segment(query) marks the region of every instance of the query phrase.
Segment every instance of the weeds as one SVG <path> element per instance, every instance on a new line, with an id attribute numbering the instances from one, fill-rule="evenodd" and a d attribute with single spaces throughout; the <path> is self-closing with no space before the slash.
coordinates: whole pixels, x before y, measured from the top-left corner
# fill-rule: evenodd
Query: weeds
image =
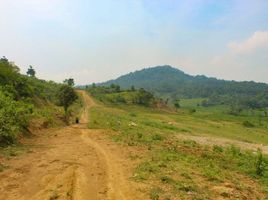
<path id="1" fill-rule="evenodd" d="M 112 137 L 117 142 L 137 147 L 142 146 L 149 150 L 145 157 L 140 158 L 141 163 L 136 168 L 133 178 L 136 181 L 140 181 L 150 185 L 153 189 L 149 193 L 151 199 L 163 199 L 171 197 L 183 199 L 190 194 L 190 199 L 212 199 L 222 194 L 213 190 L 212 186 L 218 185 L 223 187 L 226 182 L 236 186 L 232 188 L 237 195 L 237 198 L 242 198 L 244 192 L 249 189 L 253 190 L 260 190 L 259 185 L 262 184 L 264 193 L 268 184 L 268 175 L 265 169 L 268 157 L 261 154 L 255 154 L 251 151 L 244 151 L 237 147 L 232 145 L 227 147 L 223 147 L 218 145 L 210 146 L 203 146 L 192 140 L 177 140 L 176 133 L 186 130 L 185 133 L 193 132 L 194 128 L 178 123 L 170 123 L 170 114 L 162 113 L 160 114 L 148 109 L 135 107 L 135 115 L 131 114 L 133 111 L 123 107 L 125 109 L 118 109 L 106 107 L 100 108 L 92 108 L 91 113 L 92 120 L 89 127 L 113 129 L 117 132 Z M 204 130 L 211 125 L 202 123 L 203 124 L 197 129 Z M 216 122 L 212 122 L 213 126 L 217 127 L 217 132 L 221 126 Z M 134 121 L 137 126 L 129 126 L 129 123 Z M 250 185 L 246 180 L 253 180 Z M 203 113 L 199 111 L 193 116 Z M 250 194 L 249 198 L 254 197 L 254 194 Z M 246 129 L 250 134 L 252 129 Z M 194 126 L 199 122 L 196 120 Z M 178 119 L 179 115 L 173 118 Z M 189 117 L 188 115 L 183 117 Z"/>
<path id="2" fill-rule="evenodd" d="M 13 145 L 4 147 L 0 147 L 0 155 L 2 155 L 7 158 L 14 157 L 22 154 L 29 151 L 28 147 L 17 144 L 15 144 Z"/>
<path id="3" fill-rule="evenodd" d="M 58 191 L 53 190 L 51 196 L 50 194 L 49 200 L 55 200 L 59 198 L 61 196 L 56 192 Z"/>
<path id="4" fill-rule="evenodd" d="M 1 163 L 0 164 L 0 172 L 3 172 L 5 169 L 10 168 L 8 166 Z"/>
<path id="5" fill-rule="evenodd" d="M 164 192 L 159 188 L 157 187 L 153 188 L 152 188 L 150 192 L 150 199 L 153 200 L 159 200 L 160 198 L 160 194 Z"/>
<path id="6" fill-rule="evenodd" d="M 222 153 L 224 151 L 223 147 L 216 145 L 213 146 L 213 151 L 218 153 Z"/>
<path id="7" fill-rule="evenodd" d="M 264 175 L 265 167 L 266 167 L 263 159 L 263 155 L 261 150 L 259 149 L 258 148 L 257 154 L 256 169 L 256 173 L 258 176 L 262 176 Z"/>
<path id="8" fill-rule="evenodd" d="M 244 121 L 243 124 L 244 127 L 250 128 L 255 127 L 253 123 L 252 125 L 252 123 L 248 121 Z"/>

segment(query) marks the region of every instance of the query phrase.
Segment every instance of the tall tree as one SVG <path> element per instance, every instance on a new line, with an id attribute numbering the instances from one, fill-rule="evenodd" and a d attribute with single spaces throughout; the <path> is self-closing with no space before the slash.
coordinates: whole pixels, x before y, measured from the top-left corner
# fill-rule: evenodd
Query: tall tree
<path id="1" fill-rule="evenodd" d="M 31 65 L 30 65 L 26 73 L 27 73 L 28 76 L 35 77 L 36 72 Z"/>

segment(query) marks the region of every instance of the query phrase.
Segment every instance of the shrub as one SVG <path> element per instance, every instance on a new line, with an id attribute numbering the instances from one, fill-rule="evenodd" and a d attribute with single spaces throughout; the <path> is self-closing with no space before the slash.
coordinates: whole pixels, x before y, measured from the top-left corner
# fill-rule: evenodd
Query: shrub
<path id="1" fill-rule="evenodd" d="M 254 127 L 254 123 L 253 125 L 252 123 L 248 121 L 244 121 L 243 123 L 243 127 L 244 126 L 248 128 L 250 128 Z"/>
<path id="2" fill-rule="evenodd" d="M 263 176 L 265 169 L 265 163 L 264 163 L 262 151 L 259 149 L 258 150 L 257 154 L 256 169 L 256 174 L 259 176 Z"/>
<path id="3" fill-rule="evenodd" d="M 139 90 L 137 94 L 137 104 L 143 105 L 145 106 L 149 106 L 152 102 L 154 99 L 154 98 L 153 94 L 147 91 L 142 88 L 140 89 Z"/>
<path id="4" fill-rule="evenodd" d="M 196 112 L 196 109 L 192 108 L 190 109 L 189 110 L 189 114 L 192 114 Z"/>
<path id="5" fill-rule="evenodd" d="M 213 151 L 218 153 L 222 153 L 224 151 L 223 147 L 216 145 L 213 146 Z"/>
<path id="6" fill-rule="evenodd" d="M 119 94 L 119 96 L 118 94 L 115 98 L 115 102 L 120 103 L 126 103 L 126 101 L 124 97 Z"/>
<path id="7" fill-rule="evenodd" d="M 164 139 L 163 138 L 162 136 L 158 134 L 154 134 L 153 136 L 152 134 L 152 140 L 156 140 L 160 141 Z"/>
<path id="8" fill-rule="evenodd" d="M 128 114 L 132 117 L 137 117 L 137 114 L 133 112 L 131 112 Z"/>
<path id="9" fill-rule="evenodd" d="M 160 193 L 164 192 L 159 188 L 152 188 L 150 192 L 150 199 L 153 200 L 159 200 L 160 198 Z"/>
<path id="10" fill-rule="evenodd" d="M 28 125 L 30 115 L 32 111 L 32 106 L 24 103 L 14 101 L 13 99 L 7 96 L 1 91 L 0 92 L 0 143 L 11 144 L 9 143 L 14 143 L 19 133 L 23 131 L 23 129 L 26 129 Z"/>
<path id="11" fill-rule="evenodd" d="M 74 89 L 68 85 L 62 85 L 59 90 L 58 93 L 58 95 L 59 105 L 64 107 L 65 112 L 67 112 L 67 110 L 71 104 L 75 103 L 74 102 L 78 97 Z"/>

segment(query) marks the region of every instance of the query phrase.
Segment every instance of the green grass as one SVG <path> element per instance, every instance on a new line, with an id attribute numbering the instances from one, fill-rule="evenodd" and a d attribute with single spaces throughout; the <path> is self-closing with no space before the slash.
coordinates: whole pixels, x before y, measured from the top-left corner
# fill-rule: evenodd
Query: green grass
<path id="1" fill-rule="evenodd" d="M 113 123 L 113 129 L 117 129 L 123 126 L 124 128 L 129 127 L 127 123 L 123 123 L 120 127 L 115 125 L 121 120 L 128 122 L 132 120 L 133 121 L 139 123 L 139 128 L 143 127 L 143 133 L 147 127 L 152 127 L 157 130 L 155 131 L 164 130 L 168 132 L 198 135 L 209 135 L 217 137 L 222 137 L 252 143 L 268 144 L 268 117 L 262 117 L 262 122 L 261 126 L 255 116 L 234 116 L 226 113 L 226 107 L 220 106 L 209 108 L 198 108 L 195 113 L 190 114 L 187 109 L 181 109 L 176 113 L 168 111 L 154 110 L 156 109 L 136 106 L 127 106 L 121 105 L 116 107 L 98 108 L 99 109 L 104 109 L 104 111 L 97 111 L 93 109 L 91 112 L 104 112 L 104 115 L 108 112 L 112 122 L 108 120 L 104 123 Z M 247 127 L 243 124 L 247 121 L 254 125 L 254 127 Z M 104 120 L 105 116 L 99 117 Z M 137 116 L 130 116 L 131 113 Z"/>
<path id="2" fill-rule="evenodd" d="M 1 147 L 0 145 L 0 156 L 7 158 L 7 159 L 21 155 L 25 153 L 30 152 L 30 151 L 29 147 L 21 144 L 12 144 L 14 145 L 5 146 Z"/>
<path id="3" fill-rule="evenodd" d="M 202 101 L 206 100 L 206 98 L 194 98 L 192 99 L 180 99 L 180 103 L 179 101 L 181 107 L 184 108 L 194 108 L 198 106 L 199 105 L 201 105 Z"/>
<path id="4" fill-rule="evenodd" d="M 255 179 L 263 188 L 263 190 L 267 190 L 268 179 L 268 175 L 267 171 L 262 177 L 257 177 L 255 168 L 256 160 L 256 156 L 251 152 L 244 152 L 237 148 L 233 147 L 224 148 L 224 150 L 219 152 L 213 148 L 203 147 L 191 141 L 173 141 L 172 146 L 162 146 L 157 150 L 152 151 L 148 157 L 147 160 L 139 165 L 135 173 L 135 180 L 140 181 L 147 181 L 151 183 L 157 183 L 158 187 L 162 186 L 163 189 L 168 185 L 172 194 L 179 194 L 182 196 L 187 196 L 187 193 L 191 192 L 197 198 L 205 198 L 211 196 L 213 192 L 209 189 L 211 185 L 223 185 L 224 183 L 228 183 L 234 187 L 239 185 L 238 191 L 248 186 L 243 184 L 243 181 L 247 180 L 247 178 Z M 264 161 L 268 164 L 268 158 Z"/>
<path id="5" fill-rule="evenodd" d="M 30 153 L 31 152 L 29 146 L 24 145 L 20 144 L 11 144 L 13 145 L 5 146 L 0 146 L 0 158 L 4 158 L 3 160 L 6 160 L 11 159 L 18 156 L 22 155 L 26 153 Z M 3 163 L 1 163 L 1 159 L 0 160 L 0 172 L 1 172 L 9 168 L 9 166 Z"/>
<path id="6" fill-rule="evenodd" d="M 127 112 L 123 110 L 110 108 L 100 107 L 96 107 L 91 109 L 90 113 L 92 119 L 89 126 L 92 128 L 111 129 L 118 132 L 123 134 L 118 134 L 113 137 L 114 140 L 119 141 L 133 145 L 141 144 L 145 145 L 153 143 L 157 143 L 159 141 L 164 140 L 165 136 L 161 130 L 166 128 L 168 132 L 175 129 L 173 126 L 166 124 L 160 122 L 160 120 L 149 119 L 145 116 L 138 115 L 132 112 Z M 148 127 L 155 127 L 151 129 L 148 133 Z"/>
<path id="7" fill-rule="evenodd" d="M 254 152 L 242 150 L 234 146 L 225 147 L 217 146 L 212 147 L 199 145 L 195 141 L 187 140 L 178 140 L 177 134 L 211 135 L 219 137 L 223 137 L 251 142 L 263 143 L 268 144 L 268 132 L 265 126 L 256 124 L 254 127 L 248 128 L 243 125 L 243 121 L 247 120 L 254 124 L 254 118 L 251 116 L 232 116 L 223 112 L 225 107 L 216 107 L 207 109 L 199 108 L 196 113 L 190 114 L 187 109 L 181 109 L 178 113 L 137 106 L 130 106 L 120 105 L 115 107 L 107 106 L 103 106 L 95 107 L 90 110 L 91 119 L 89 127 L 95 129 L 106 129 L 113 130 L 115 134 L 112 135 L 112 139 L 124 145 L 142 147 L 147 151 L 146 155 L 133 174 L 133 180 L 145 182 L 152 188 L 148 191 L 148 195 L 153 199 L 168 199 L 171 197 L 177 197 L 183 199 L 190 195 L 192 199 L 211 199 L 221 196 L 226 196 L 231 198 L 235 198 L 234 194 L 228 191 L 228 186 L 232 188 L 237 196 L 242 198 L 243 195 L 248 195 L 254 198 L 255 192 L 247 192 L 253 190 L 262 191 L 268 193 L 268 174 L 266 169 L 263 176 L 258 176 L 256 170 L 257 156 Z M 268 163 L 268 159 L 265 155 L 262 162 L 267 167 Z M 249 180 L 253 180 L 255 184 L 249 184 Z M 220 192 L 213 188 L 215 187 L 220 187 Z"/>

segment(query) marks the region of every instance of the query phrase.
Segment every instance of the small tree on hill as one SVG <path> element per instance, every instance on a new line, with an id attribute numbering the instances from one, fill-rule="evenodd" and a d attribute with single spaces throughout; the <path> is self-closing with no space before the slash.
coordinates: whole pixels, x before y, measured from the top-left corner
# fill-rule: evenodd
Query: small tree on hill
<path id="1" fill-rule="evenodd" d="M 110 86 L 111 89 L 115 92 L 120 92 L 120 86 L 112 83 Z"/>
<path id="2" fill-rule="evenodd" d="M 9 61 L 4 55 L 0 60 L 1 62 L 5 62 L 8 63 Z"/>
<path id="3" fill-rule="evenodd" d="M 131 91 L 136 91 L 135 87 L 132 85 L 131 87 Z"/>
<path id="4" fill-rule="evenodd" d="M 147 91 L 142 88 L 140 88 L 137 95 L 136 103 L 146 106 L 149 106 L 152 102 L 154 99 L 154 98 L 153 94 Z"/>
<path id="5" fill-rule="evenodd" d="M 180 100 L 178 99 L 176 99 L 174 103 L 174 107 L 177 109 L 181 108 L 180 107 Z"/>
<path id="6" fill-rule="evenodd" d="M 169 99 L 168 97 L 165 101 L 165 105 L 168 105 Z"/>
<path id="7" fill-rule="evenodd" d="M 64 107 L 65 112 L 67 115 L 67 111 L 69 107 L 78 97 L 75 91 L 71 86 L 67 85 L 62 85 L 59 90 L 58 96 L 59 104 L 59 105 Z"/>
<path id="8" fill-rule="evenodd" d="M 234 115 L 238 115 L 243 111 L 243 107 L 241 105 L 235 104 L 231 104 L 229 114 Z"/>
<path id="9" fill-rule="evenodd" d="M 73 78 L 68 78 L 70 79 L 66 79 L 62 82 L 64 83 L 71 87 L 73 87 L 75 85 L 74 80 Z"/>
<path id="10" fill-rule="evenodd" d="M 119 85 L 116 85 L 115 88 L 115 92 L 120 92 L 121 90 Z"/>
<path id="11" fill-rule="evenodd" d="M 27 73 L 28 76 L 35 77 L 36 72 L 35 71 L 31 65 L 30 65 L 26 73 Z"/>

